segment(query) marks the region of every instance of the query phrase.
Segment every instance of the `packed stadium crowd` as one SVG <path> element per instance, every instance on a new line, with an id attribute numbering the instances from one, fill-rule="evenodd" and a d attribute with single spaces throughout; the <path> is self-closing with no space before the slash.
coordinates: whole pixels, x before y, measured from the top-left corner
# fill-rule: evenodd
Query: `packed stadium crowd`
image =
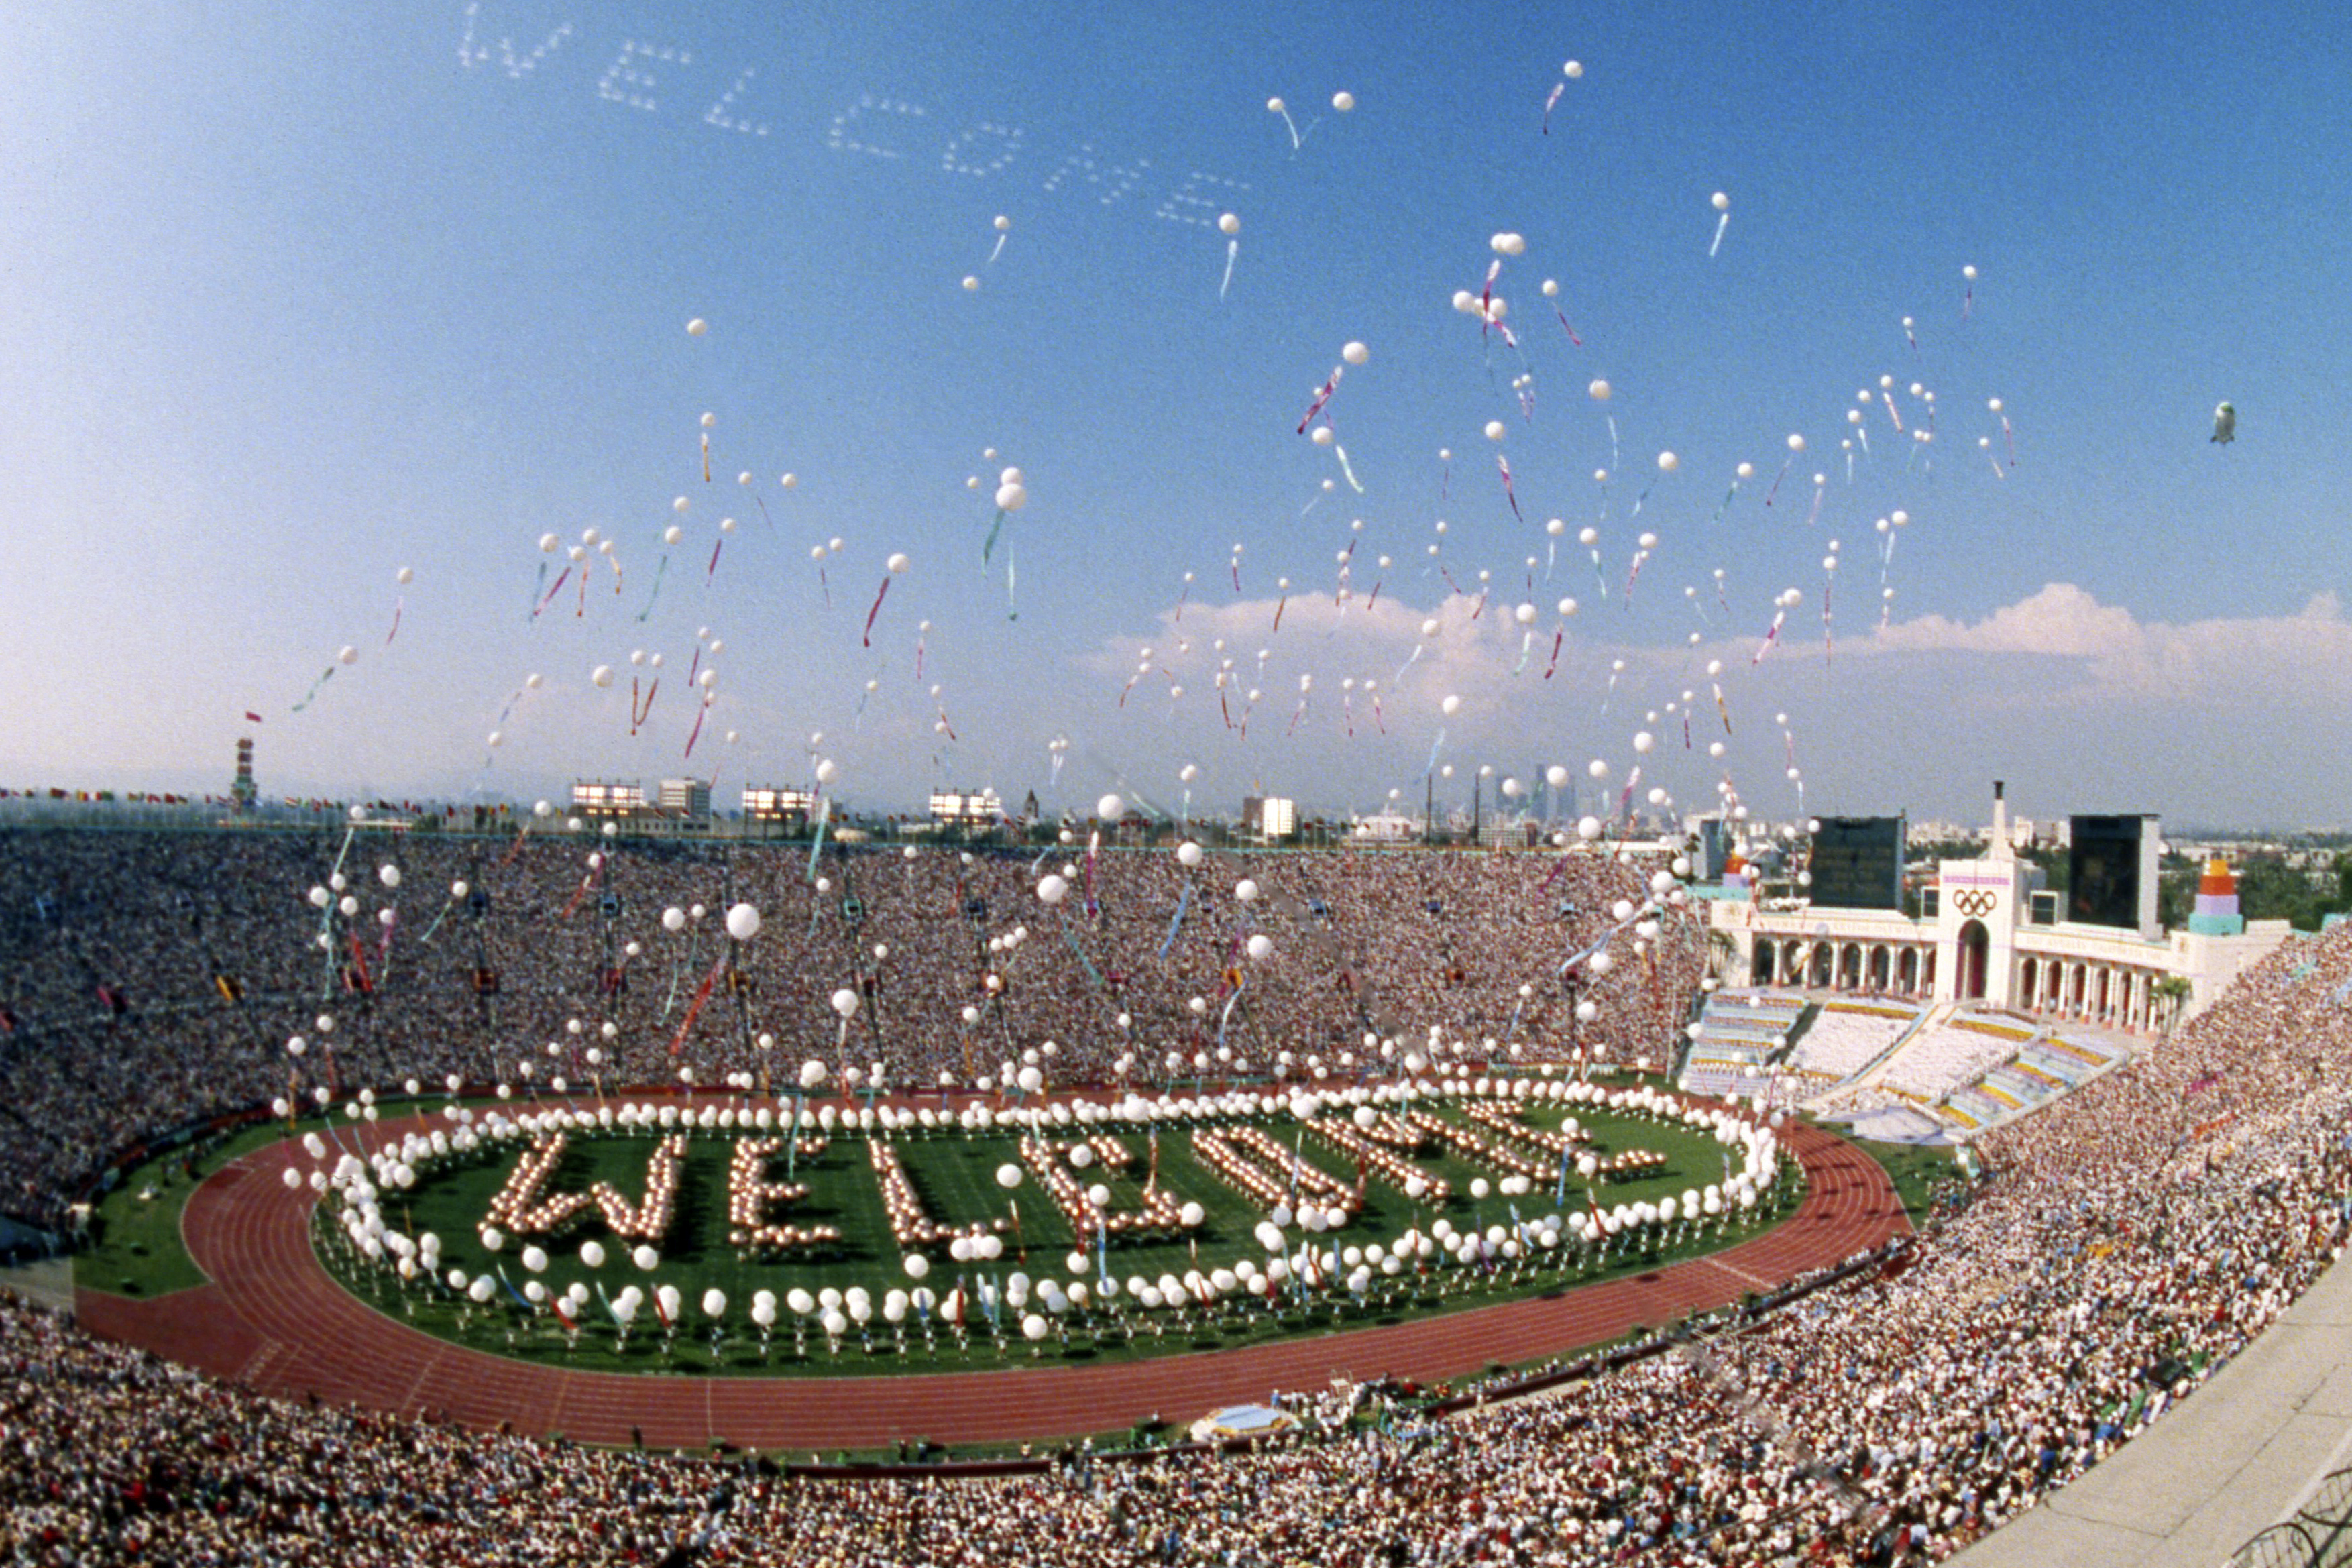
<path id="1" fill-rule="evenodd" d="M 1581 1047 L 1627 1061 L 1664 1047 L 1688 1010 L 1706 951 L 1699 922 L 1671 913 L 1650 940 L 1624 932 L 1610 973 L 1561 982 L 1563 962 L 1610 930 L 1620 900 L 1642 901 L 1653 870 L 1591 852 L 1214 853 L 1188 868 L 1171 849 L 980 849 L 613 843 L 558 827 L 504 840 L 399 833 L 0 831 L 0 1212 L 47 1223 L 109 1153 L 172 1126 L 320 1087 L 473 1084 L 673 1084 L 682 1068 L 704 1086 L 769 1068 L 783 1082 L 810 1057 L 906 1090 L 1007 1082 L 1015 1063 L 1036 1063 L 1053 1086 L 1286 1075 L 1350 1081 L 1375 1065 L 1368 1032 L 1412 1048 L 1434 1026 L 1475 1052 L 1561 1057 Z M 722 922 L 737 901 L 761 912 L 757 938 L 733 944 Z M 831 1002 L 845 988 L 862 999 L 846 1032 Z M 1037 884 L 1066 871 L 1069 895 L 1048 906 Z M 1244 945 L 1256 933 L 1275 943 L 1261 962 Z"/>
<path id="2" fill-rule="evenodd" d="M 0 1319 L 0 1552 L 43 1563 L 142 1559 L 199 1563 L 762 1562 L 850 1565 L 925 1563 L 1915 1563 L 1937 1561 L 2079 1476 L 2204 1379 L 2273 1321 L 2340 1251 L 2352 1199 L 2352 930 L 2293 941 L 2246 974 L 2219 1004 L 2126 1066 L 1979 1142 L 1990 1177 L 1901 1258 L 1707 1339 L 1567 1387 L 1431 1420 L 1307 1423 L 1306 1433 L 1239 1456 L 1192 1451 L 1112 1464 L 1081 1455 L 1014 1479 L 793 1480 L 689 1459 L 583 1450 L 555 1442 L 269 1401 L 89 1339 L 46 1312 L 10 1305 Z M 1401 860 L 1390 872 L 1418 879 L 1386 904 L 1415 907 L 1451 870 Z M 1328 860 L 1305 868 L 1318 889 L 1346 879 Z M 1496 947 L 1496 963 L 1520 973 L 1541 958 Z M 1509 977 L 1482 981 L 1490 1006 L 1516 990 Z"/>

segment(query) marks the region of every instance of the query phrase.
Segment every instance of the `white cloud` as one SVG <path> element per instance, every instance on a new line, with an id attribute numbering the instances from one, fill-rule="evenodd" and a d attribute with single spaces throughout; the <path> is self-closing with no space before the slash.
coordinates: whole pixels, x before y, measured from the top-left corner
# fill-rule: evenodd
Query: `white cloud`
<path id="1" fill-rule="evenodd" d="M 2052 584 L 1973 620 L 1931 615 L 1879 626 L 1840 619 L 1833 658 L 1825 657 L 1818 599 L 1791 610 L 1776 648 L 1757 661 L 1765 626 L 1722 621 L 1695 645 L 1597 639 L 1616 619 L 1590 609 L 1563 622 L 1548 600 L 1539 605 L 1523 666 L 1514 604 L 1451 595 L 1425 607 L 1391 596 L 1337 607 L 1329 591 L 1162 610 L 1147 635 L 1108 637 L 1079 661 L 1109 705 L 1150 648 L 1150 668 L 1100 734 L 1110 755 L 1201 762 L 1205 799 L 1264 784 L 1320 803 L 1370 805 L 1400 785 L 1409 796 L 1432 760 L 1457 765 L 1451 788 L 1466 795 L 1469 763 L 1523 773 L 1531 760 L 1565 762 L 1581 781 L 1586 758 L 1606 758 L 1614 785 L 1643 763 L 1644 788 L 1659 784 L 1696 810 L 1728 779 L 1758 807 L 1967 812 L 1990 777 L 2007 776 L 2048 812 L 2128 807 L 2283 820 L 2326 821 L 2334 793 L 2309 765 L 2314 737 L 2352 723 L 2352 624 L 2335 595 L 2318 594 L 2295 614 L 2150 621 L 2073 584 Z M 1240 720 L 1251 688 L 1261 691 L 1247 734 L 1224 726 L 1213 678 L 1228 658 L 1232 718 Z M 1629 742 L 1637 727 L 1657 732 L 1656 752 L 1637 759 Z M 1310 710 L 1293 730 L 1301 674 L 1314 677 Z M 1556 628 L 1567 629 L 1556 679 L 1543 679 Z M 1803 764 L 1811 794 L 1801 797 L 1783 773 L 1791 761 Z M 1367 681 L 1385 703 L 1384 720 L 1367 725 Z M 1719 679 L 1733 730 L 1715 712 L 1712 681 Z M 1340 683 L 1354 679 L 1351 731 Z M 1456 715 L 1441 713 L 1447 694 L 1463 698 Z M 1685 745 L 1680 703 L 1695 724 Z"/>
<path id="2" fill-rule="evenodd" d="M 2074 584 L 2053 584 L 1971 624 L 1933 615 L 1893 625 L 1857 642 L 1855 652 L 1874 656 L 1925 655 L 2018 656 L 2074 663 L 2076 679 L 2047 693 L 2053 700 L 2071 701 L 2240 700 L 2252 690 L 2343 695 L 2352 687 L 2352 626 L 2334 593 L 2319 593 L 2294 616 L 2221 617 L 2179 624 L 2140 621 L 2126 608 L 2105 604 Z"/>
<path id="3" fill-rule="evenodd" d="M 1910 651 L 1958 651 L 1990 654 L 2021 653 L 2053 657 L 2102 658 L 2137 642 L 2143 634 L 2127 609 L 2100 605 L 2093 595 L 2072 584 L 2052 584 L 2016 604 L 2000 607 L 1974 624 L 1958 622 L 1936 614 L 1894 624 L 1869 638 L 1873 651 L 1890 653 Z"/>

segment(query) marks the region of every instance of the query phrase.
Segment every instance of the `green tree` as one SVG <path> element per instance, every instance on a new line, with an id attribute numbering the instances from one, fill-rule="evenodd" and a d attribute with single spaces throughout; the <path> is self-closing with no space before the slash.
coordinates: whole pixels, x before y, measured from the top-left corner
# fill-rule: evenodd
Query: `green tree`
<path id="1" fill-rule="evenodd" d="M 2299 930 L 2316 930 L 2324 907 L 2319 892 L 2305 871 L 2288 865 L 2281 855 L 2270 854 L 2247 858 L 2237 872 L 2241 910 L 2248 920 L 2287 920 Z"/>
<path id="2" fill-rule="evenodd" d="M 2168 1037 L 2194 989 L 2187 976 L 2174 974 L 2159 977 L 2151 989 L 2151 995 L 2159 1004 L 2162 1014 L 2162 1035 Z"/>

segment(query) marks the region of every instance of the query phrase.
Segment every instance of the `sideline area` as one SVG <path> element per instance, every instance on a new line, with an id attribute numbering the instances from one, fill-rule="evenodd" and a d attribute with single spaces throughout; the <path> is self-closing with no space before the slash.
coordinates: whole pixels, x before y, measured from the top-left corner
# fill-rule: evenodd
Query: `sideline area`
<path id="1" fill-rule="evenodd" d="M 2094 1470 L 1951 1560 L 1969 1568 L 2037 1568 L 2077 1564 L 2113 1568 L 2216 1568 L 2258 1532 L 2294 1511 L 2326 1474 L 2352 1459 L 2352 1269 L 2339 1260 L 2293 1307 L 2206 1384 Z"/>

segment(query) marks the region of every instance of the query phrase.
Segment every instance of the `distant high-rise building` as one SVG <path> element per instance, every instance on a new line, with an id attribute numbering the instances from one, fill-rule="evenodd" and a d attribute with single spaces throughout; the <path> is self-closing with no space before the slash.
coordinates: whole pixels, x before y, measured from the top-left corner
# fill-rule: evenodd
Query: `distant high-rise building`
<path id="1" fill-rule="evenodd" d="M 695 778 L 672 778 L 661 780 L 658 788 L 658 805 L 664 813 L 696 820 L 706 820 L 711 816 L 711 797 L 709 783 Z"/>
<path id="2" fill-rule="evenodd" d="M 1244 798 L 1241 814 L 1243 829 L 1271 842 L 1294 837 L 1297 832 L 1296 801 L 1283 797 L 1248 796 Z"/>

